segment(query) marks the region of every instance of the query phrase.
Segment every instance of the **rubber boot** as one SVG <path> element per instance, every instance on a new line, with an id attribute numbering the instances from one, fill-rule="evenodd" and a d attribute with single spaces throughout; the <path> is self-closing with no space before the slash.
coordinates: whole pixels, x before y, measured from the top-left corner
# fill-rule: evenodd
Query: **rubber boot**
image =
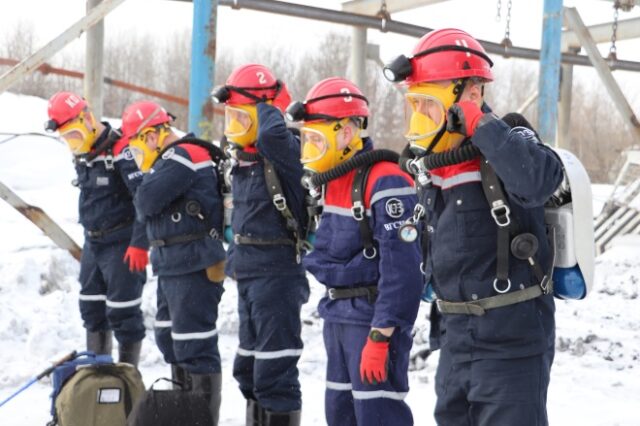
<path id="1" fill-rule="evenodd" d="M 281 413 L 265 411 L 265 418 L 263 426 L 300 426 L 301 422 L 301 411 L 299 410 L 297 411 Z"/>
<path id="2" fill-rule="evenodd" d="M 111 355 L 112 349 L 112 331 L 108 330 L 103 331 L 99 331 L 95 332 L 87 331 L 86 334 L 86 342 L 87 350 L 95 353 L 96 354 L 104 354 Z"/>
<path id="3" fill-rule="evenodd" d="M 133 365 L 137 368 L 139 361 L 142 341 L 136 341 L 138 342 L 124 343 L 119 344 L 119 362 L 128 363 Z"/>
<path id="4" fill-rule="evenodd" d="M 261 426 L 264 424 L 265 410 L 261 406 L 257 400 L 251 399 L 247 399 L 246 416 L 246 426 Z"/>
<path id="5" fill-rule="evenodd" d="M 188 371 L 176 364 L 171 364 L 171 375 L 173 380 L 182 384 L 181 386 L 174 384 L 172 389 L 178 389 L 188 391 L 192 389 L 191 377 Z"/>
<path id="6" fill-rule="evenodd" d="M 216 374 L 196 374 L 190 373 L 192 384 L 192 392 L 203 394 L 208 403 L 209 408 L 213 422 L 213 426 L 217 426 L 219 419 L 219 413 L 221 402 L 221 395 L 222 377 L 220 373 Z"/>

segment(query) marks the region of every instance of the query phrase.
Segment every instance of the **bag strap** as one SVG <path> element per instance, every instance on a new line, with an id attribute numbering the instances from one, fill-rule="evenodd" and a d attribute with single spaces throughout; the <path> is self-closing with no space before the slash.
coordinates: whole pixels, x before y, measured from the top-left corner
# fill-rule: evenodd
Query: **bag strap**
<path id="1" fill-rule="evenodd" d="M 162 377 L 157 379 L 150 385 L 150 386 L 148 390 L 155 390 L 154 387 L 155 384 L 161 381 L 164 381 L 172 383 L 172 384 L 180 386 L 183 390 L 185 386 L 183 382 L 178 381 L 171 379 Z"/>
<path id="2" fill-rule="evenodd" d="M 366 205 L 364 201 L 365 196 L 367 179 L 374 164 L 371 164 L 358 168 L 355 174 L 352 187 L 352 205 L 351 209 L 352 217 L 358 222 L 360 231 L 361 238 L 363 245 L 363 256 L 367 259 L 374 259 L 377 255 L 377 251 L 374 245 L 373 231 L 370 226 L 369 222 L 366 215 Z"/>

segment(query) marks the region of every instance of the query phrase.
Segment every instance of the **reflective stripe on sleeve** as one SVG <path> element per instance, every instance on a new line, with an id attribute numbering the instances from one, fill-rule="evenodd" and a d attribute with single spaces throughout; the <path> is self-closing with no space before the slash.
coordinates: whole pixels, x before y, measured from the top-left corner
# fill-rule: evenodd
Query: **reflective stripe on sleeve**
<path id="1" fill-rule="evenodd" d="M 170 328 L 172 325 L 172 321 L 170 320 L 156 320 L 154 323 L 154 327 L 157 328 Z"/>

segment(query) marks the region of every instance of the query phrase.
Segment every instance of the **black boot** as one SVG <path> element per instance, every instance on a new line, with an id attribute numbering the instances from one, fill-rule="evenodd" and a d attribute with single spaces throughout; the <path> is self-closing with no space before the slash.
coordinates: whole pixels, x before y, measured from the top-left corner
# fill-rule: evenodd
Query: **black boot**
<path id="1" fill-rule="evenodd" d="M 99 331 L 95 332 L 87 331 L 86 334 L 86 342 L 87 350 L 95 353 L 96 354 L 104 354 L 111 355 L 112 349 L 112 331 L 107 330 L 105 331 Z"/>
<path id="2" fill-rule="evenodd" d="M 264 424 L 265 410 L 261 406 L 257 400 L 251 399 L 247 399 L 246 416 L 246 426 L 261 426 Z"/>
<path id="3" fill-rule="evenodd" d="M 133 365 L 137 368 L 139 361 L 142 341 L 136 341 L 138 342 L 124 343 L 119 343 L 119 362 L 128 363 Z"/>
<path id="4" fill-rule="evenodd" d="M 213 426 L 218 426 L 219 413 L 221 402 L 221 393 L 222 377 L 220 373 L 214 374 L 196 374 L 190 373 L 192 384 L 192 392 L 203 394 L 208 403 L 213 422 Z"/>
<path id="5" fill-rule="evenodd" d="M 299 410 L 297 411 L 280 413 L 265 411 L 265 419 L 263 425 L 266 426 L 300 426 L 301 422 L 301 411 Z"/>
<path id="6" fill-rule="evenodd" d="M 191 377 L 188 371 L 176 364 L 171 364 L 171 370 L 172 380 L 178 382 L 183 386 L 179 386 L 174 384 L 173 388 L 182 390 L 187 391 L 191 390 L 192 385 L 191 381 Z"/>

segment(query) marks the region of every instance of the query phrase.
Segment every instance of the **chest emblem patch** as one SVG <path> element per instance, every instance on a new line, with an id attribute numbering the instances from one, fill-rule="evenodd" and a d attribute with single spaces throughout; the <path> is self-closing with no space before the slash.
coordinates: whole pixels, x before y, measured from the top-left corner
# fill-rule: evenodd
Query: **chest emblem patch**
<path id="1" fill-rule="evenodd" d="M 404 214 L 405 210 L 404 206 L 401 200 L 395 198 L 391 198 L 386 201 L 385 209 L 388 216 L 395 219 L 400 218 Z"/>

